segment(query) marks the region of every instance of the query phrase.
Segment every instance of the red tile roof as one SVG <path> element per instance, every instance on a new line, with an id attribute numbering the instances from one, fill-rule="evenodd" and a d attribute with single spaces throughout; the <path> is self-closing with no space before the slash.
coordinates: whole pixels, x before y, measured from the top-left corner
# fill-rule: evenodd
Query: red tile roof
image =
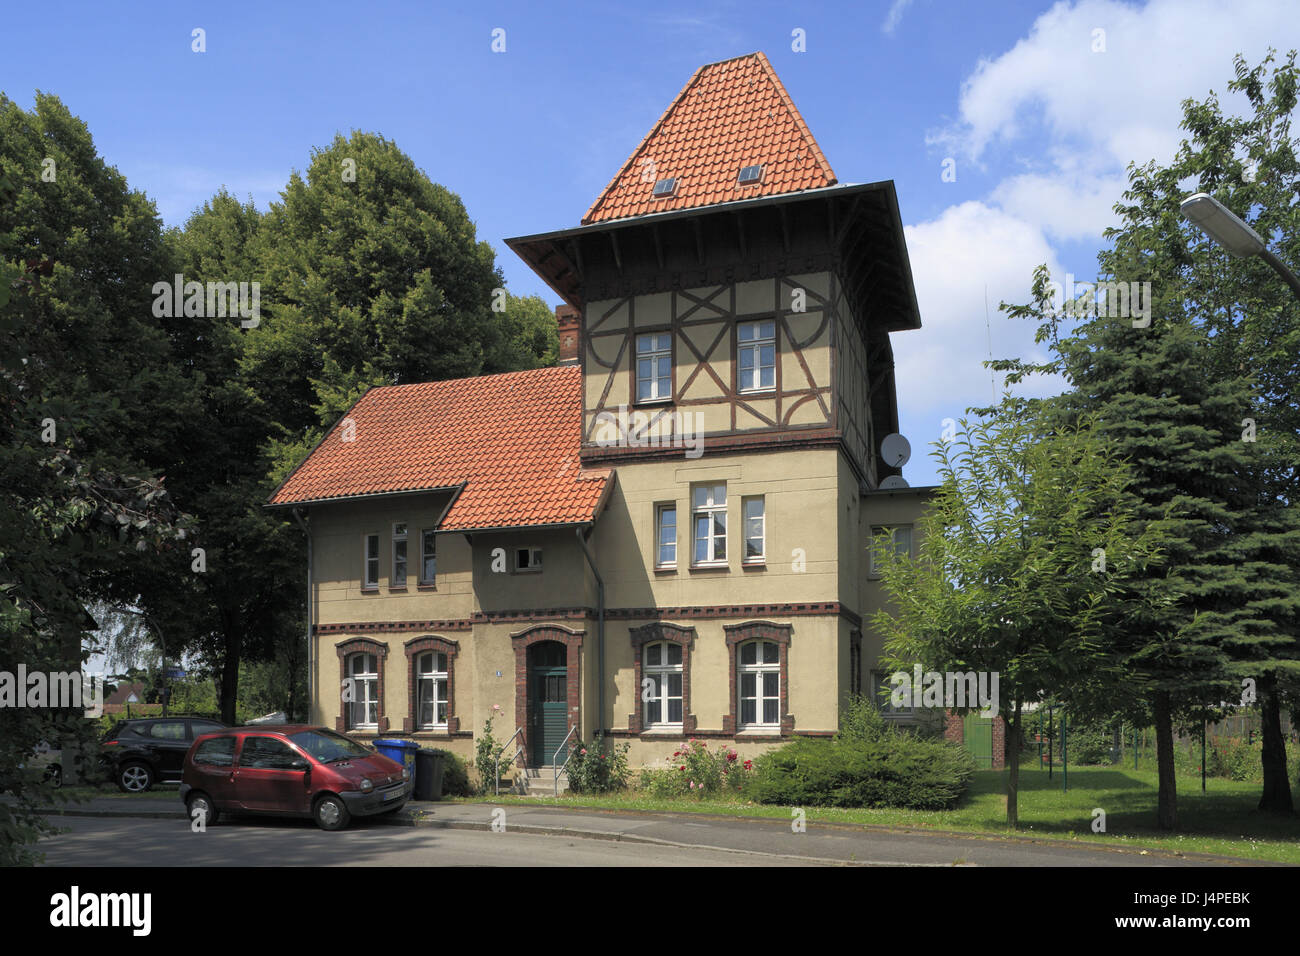
<path id="1" fill-rule="evenodd" d="M 830 186 L 837 182 L 836 176 L 764 54 L 759 52 L 701 67 L 632 154 L 628 161 L 584 216 L 582 224 Z M 759 184 L 741 185 L 736 180 L 742 166 L 763 165 L 763 176 Z M 677 178 L 676 191 L 668 198 L 656 199 L 651 195 L 656 180 Z"/>
<path id="2" fill-rule="evenodd" d="M 581 367 L 567 366 L 446 381 L 373 388 L 365 394 L 272 496 L 270 504 L 279 505 L 465 485 L 440 526 L 443 531 L 585 523 L 594 520 L 611 471 L 580 468 L 579 456 L 581 437 Z M 351 418 L 355 440 L 343 442 L 345 423 Z"/>

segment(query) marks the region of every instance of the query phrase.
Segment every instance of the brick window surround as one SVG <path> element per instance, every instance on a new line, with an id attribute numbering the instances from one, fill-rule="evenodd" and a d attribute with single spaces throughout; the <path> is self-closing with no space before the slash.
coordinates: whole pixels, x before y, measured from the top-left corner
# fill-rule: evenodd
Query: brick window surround
<path id="1" fill-rule="evenodd" d="M 792 625 L 759 621 L 724 626 L 725 638 L 728 653 L 729 687 L 729 713 L 723 716 L 723 733 L 734 735 L 737 731 L 738 693 L 738 654 L 740 645 L 753 640 L 763 640 L 777 643 L 779 651 L 780 698 L 780 719 L 779 732 L 781 736 L 788 736 L 794 730 L 794 717 L 789 713 L 788 696 L 789 691 L 788 668 L 788 654 Z"/>
<path id="2" fill-rule="evenodd" d="M 384 714 L 385 674 L 385 667 L 388 648 L 386 644 L 363 638 L 356 638 L 336 645 L 341 678 L 347 678 L 346 662 L 349 655 L 360 653 L 370 653 L 376 656 L 378 677 L 377 684 L 378 706 L 377 724 L 379 734 L 389 731 L 389 718 Z M 340 687 L 339 710 L 335 722 L 337 731 L 345 733 L 349 730 Z"/>
<path id="3" fill-rule="evenodd" d="M 455 663 L 459 648 L 458 642 L 432 635 L 427 635 L 405 642 L 404 647 L 407 664 L 408 712 L 403 719 L 403 732 L 416 732 L 418 702 L 416 664 L 418 656 L 429 651 L 447 655 L 447 713 L 446 734 L 456 734 L 459 729 L 459 718 L 455 712 Z M 423 732 L 442 733 L 441 728 L 436 729 L 426 728 Z"/>
<path id="4" fill-rule="evenodd" d="M 527 671 L 528 647 L 551 640 L 566 646 L 566 691 L 569 727 L 581 726 L 581 653 L 585 631 L 570 629 L 560 625 L 548 624 L 531 626 L 510 635 L 516 660 L 515 677 L 515 717 L 518 728 L 522 728 L 518 745 L 524 747 L 525 760 L 531 760 L 531 747 L 527 738 L 529 725 L 528 702 L 528 675 Z"/>
<path id="5" fill-rule="evenodd" d="M 634 656 L 634 686 L 635 712 L 628 717 L 628 731 L 634 734 L 645 733 L 675 735 L 672 731 L 647 730 L 644 725 L 644 710 L 641 698 L 644 650 L 645 645 L 658 642 L 667 642 L 680 645 L 682 650 L 682 703 L 683 715 L 681 736 L 693 734 L 697 728 L 696 716 L 690 712 L 690 653 L 696 634 L 696 628 L 661 622 L 653 622 L 630 629 L 629 634 Z"/>

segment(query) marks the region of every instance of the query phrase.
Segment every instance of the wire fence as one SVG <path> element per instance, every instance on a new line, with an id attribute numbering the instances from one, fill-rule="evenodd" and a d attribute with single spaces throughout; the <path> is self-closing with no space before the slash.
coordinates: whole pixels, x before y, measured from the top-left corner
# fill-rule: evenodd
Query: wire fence
<path id="1" fill-rule="evenodd" d="M 1025 749 L 1021 755 L 1046 773 L 1064 768 L 1110 766 L 1142 772 L 1157 772 L 1157 747 L 1154 727 L 1125 722 L 1103 727 L 1076 724 L 1065 711 L 1044 709 L 1032 715 L 1025 725 Z M 1178 727 L 1174 737 L 1174 766 L 1179 775 L 1201 775 L 1203 753 L 1205 775 L 1245 781 L 1259 776 L 1262 744 L 1262 719 L 1257 711 L 1232 715 L 1204 725 L 1204 747 L 1201 727 Z M 1300 730 L 1284 715 L 1281 722 L 1289 764 L 1300 758 Z"/>

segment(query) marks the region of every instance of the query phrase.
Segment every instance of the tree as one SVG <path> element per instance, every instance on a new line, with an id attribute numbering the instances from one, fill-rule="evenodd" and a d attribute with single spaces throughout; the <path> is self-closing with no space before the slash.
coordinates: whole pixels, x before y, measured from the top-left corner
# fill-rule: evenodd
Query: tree
<path id="1" fill-rule="evenodd" d="M 1235 259 L 1178 215 L 1178 203 L 1188 192 L 1207 191 L 1248 221 L 1283 260 L 1300 269 L 1300 207 L 1295 198 L 1300 166 L 1300 142 L 1289 133 L 1297 105 L 1300 75 L 1294 50 L 1279 65 L 1272 52 L 1254 68 L 1238 55 L 1228 90 L 1242 95 L 1249 108 L 1244 116 L 1224 115 L 1213 92 L 1203 102 L 1185 101 L 1183 127 L 1189 133 L 1169 167 L 1149 165 L 1132 169 L 1113 255 L 1118 267 L 1138 241 L 1165 251 L 1152 282 L 1177 283 L 1189 318 L 1205 335 L 1203 373 L 1225 380 L 1246 379 L 1255 392 L 1249 409 L 1239 413 L 1229 441 L 1249 436 L 1251 471 L 1244 479 L 1230 560 L 1238 565 L 1237 583 L 1220 592 L 1224 607 L 1205 622 L 1217 628 L 1232 661 L 1234 678 L 1257 680 L 1262 721 L 1262 810 L 1293 811 L 1280 718 L 1282 697 L 1300 693 L 1300 563 L 1295 546 L 1300 479 L 1300 304 L 1278 276 L 1259 258 Z"/>
<path id="2" fill-rule="evenodd" d="M 376 135 L 354 132 L 349 139 L 337 135 L 330 147 L 314 151 L 305 178 L 296 171 L 263 222 L 256 245 L 257 271 L 264 297 L 262 326 L 247 341 L 240 365 L 245 382 L 269 408 L 280 433 L 275 450 L 280 473 L 295 466 L 352 400 L 371 385 L 427 381 L 514 369 L 518 354 L 505 343 L 505 326 L 495 320 L 492 304 L 504 298 L 504 283 L 490 245 L 476 239 L 474 226 L 458 196 L 430 180 L 394 143 Z"/>
<path id="3" fill-rule="evenodd" d="M 38 95 L 31 114 L 0 95 L 0 489 L 0 671 L 71 673 L 83 670 L 82 635 L 93 626 L 84 607 L 105 594 L 113 577 L 145 556 L 180 553 L 185 523 L 148 465 L 176 429 L 173 418 L 133 408 L 171 380 L 166 339 L 149 322 L 147 277 L 161 259 L 161 243 L 153 207 L 97 156 L 87 130 L 53 97 Z M 37 810 L 55 798 L 46 785 L 20 770 L 39 740 L 61 746 L 67 755 L 94 743 L 94 725 L 68 706 L 0 708 L 0 786 L 14 796 L 0 805 L 0 864 L 31 863 L 38 858 L 27 846 L 50 829 Z"/>
<path id="4" fill-rule="evenodd" d="M 207 311 L 187 317 L 173 328 L 173 350 L 184 359 L 182 366 L 189 395 L 187 434 L 174 446 L 168 486 L 186 511 L 195 515 L 192 560 L 180 567 L 153 567 L 123 585 L 124 596 L 135 595 L 155 628 L 167 636 L 166 651 L 173 660 L 186 651 L 196 653 L 217 673 L 222 720 L 235 724 L 241 663 L 273 656 L 279 646 L 303 641 L 304 599 L 300 584 L 306 548 L 294 525 L 283 515 L 269 513 L 260 507 L 272 491 L 272 456 L 267 446 L 275 430 L 273 411 L 248 383 L 241 367 L 249 343 L 260 333 L 260 321 Z M 258 244 L 263 219 L 250 202 L 242 204 L 222 190 L 189 219 L 184 230 L 173 230 L 166 236 L 177 270 L 187 281 L 253 284 L 259 275 Z"/>
<path id="5" fill-rule="evenodd" d="M 973 672 L 999 675 L 997 705 L 1012 741 L 1019 740 L 1024 704 L 1051 698 L 1086 705 L 1123 682 L 1118 661 L 1100 638 L 1106 629 L 1132 613 L 1123 584 L 1142 571 L 1157 549 L 1158 529 L 1136 530 L 1124 494 L 1132 478 L 1122 462 L 1089 424 L 1055 425 L 1039 405 L 1008 398 L 987 417 L 962 421 L 955 440 L 936 445 L 941 487 L 917 526 L 921 541 L 916 561 L 885 562 L 882 576 L 890 601 L 874 616 L 874 624 L 885 636 L 888 665 L 906 669 L 916 663 L 938 672 Z M 1018 826 L 1018 755 L 1009 762 L 1007 825 Z"/>
<path id="6" fill-rule="evenodd" d="M 1213 93 L 1204 103 L 1185 101 L 1183 126 L 1190 134 L 1171 166 L 1131 166 L 1118 228 L 1106 232 L 1113 245 L 1098 256 L 1102 280 L 1120 282 L 1131 293 L 1139 282 L 1149 282 L 1147 328 L 1116 312 L 1117 288 L 1099 312 L 1063 337 L 1060 314 L 1050 316 L 1042 301 L 1009 310 L 1039 322 L 1038 341 L 1051 341 L 1055 359 L 1044 364 L 994 363 L 1017 374 L 1045 370 L 1065 375 L 1073 387 L 1061 401 L 1062 413 L 1096 415 L 1140 474 L 1134 490 L 1151 516 L 1174 502 L 1182 515 L 1169 546 L 1165 571 L 1149 583 L 1176 601 L 1177 611 L 1123 634 L 1136 673 L 1146 680 L 1156 730 L 1160 778 L 1159 823 L 1168 829 L 1176 826 L 1176 796 L 1172 752 L 1173 722 L 1220 700 L 1239 698 L 1242 678 L 1257 680 L 1262 708 L 1264 785 L 1260 808 L 1289 812 L 1292 808 L 1280 722 L 1281 700 L 1300 686 L 1300 574 L 1294 546 L 1300 478 L 1300 309 L 1281 280 L 1257 259 L 1233 259 L 1179 215 L 1179 202 L 1189 191 L 1207 190 L 1242 214 L 1258 209 L 1254 225 L 1291 262 L 1300 262 L 1300 208 L 1294 201 L 1298 143 L 1289 138 L 1289 117 L 1295 110 L 1298 73 L 1294 54 L 1267 76 L 1271 56 L 1251 70 L 1239 56 L 1230 89 L 1244 93 L 1255 114 L 1239 120 L 1222 116 Z"/>
<path id="7" fill-rule="evenodd" d="M 255 326 L 212 315 L 187 318 L 174 343 L 194 396 L 188 440 L 174 462 L 168 487 L 196 518 L 196 543 L 206 549 L 205 573 L 143 577 L 135 583 L 153 618 L 183 636 L 220 674 L 222 718 L 233 723 L 242 663 L 273 664 L 285 677 L 284 710 L 301 712 L 304 659 L 302 574 L 304 542 L 290 516 L 261 508 L 273 489 L 367 387 L 529 367 L 552 361 L 558 339 L 551 310 L 537 298 L 520 299 L 505 292 L 490 246 L 475 239 L 474 228 L 457 196 L 429 180 L 394 144 L 380 137 L 356 133 L 314 153 L 305 179 L 296 173 L 267 215 L 221 191 L 168 238 L 179 272 L 196 282 L 257 282 L 260 313 Z"/>

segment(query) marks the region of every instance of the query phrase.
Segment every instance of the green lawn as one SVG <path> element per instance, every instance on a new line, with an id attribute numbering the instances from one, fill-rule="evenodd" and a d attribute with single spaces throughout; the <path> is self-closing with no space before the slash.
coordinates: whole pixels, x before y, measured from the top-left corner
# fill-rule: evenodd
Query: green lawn
<path id="1" fill-rule="evenodd" d="M 1300 864 L 1300 816 L 1281 817 L 1256 811 L 1260 784 L 1209 778 L 1207 793 L 1201 794 L 1199 776 L 1178 778 L 1179 833 L 1170 835 L 1155 828 L 1156 772 L 1115 767 L 1069 769 L 1069 793 L 1062 793 L 1059 768 L 1051 778 L 1031 764 L 1020 771 L 1019 831 L 1010 831 L 1005 824 L 1005 771 L 978 771 L 968 792 L 956 808 L 946 811 L 807 808 L 807 820 L 868 825 L 1084 841 L 1096 845 L 1179 853 L 1204 853 L 1254 860 Z M 564 795 L 557 799 L 502 795 L 491 802 L 500 804 L 578 806 L 615 810 L 670 811 L 789 819 L 790 808 L 752 805 L 741 801 L 655 798 L 633 791 L 609 795 Z M 1106 811 L 1106 833 L 1092 833 L 1093 808 Z"/>

